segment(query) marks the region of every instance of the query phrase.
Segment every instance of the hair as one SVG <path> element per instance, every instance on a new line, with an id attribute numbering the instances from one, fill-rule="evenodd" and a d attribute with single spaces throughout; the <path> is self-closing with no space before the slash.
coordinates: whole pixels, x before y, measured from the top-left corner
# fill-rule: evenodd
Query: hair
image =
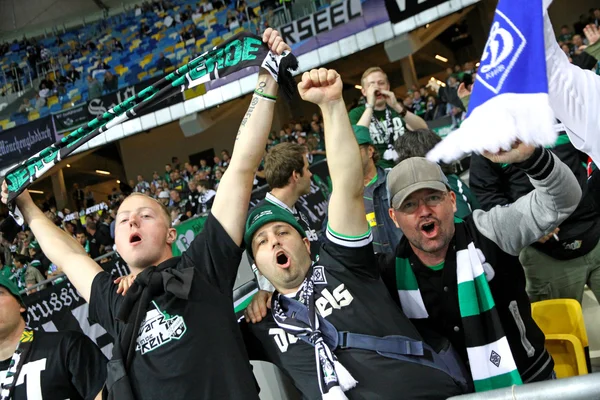
<path id="1" fill-rule="evenodd" d="M 18 254 L 14 254 L 13 258 L 15 262 L 18 262 L 24 265 L 28 263 L 30 259 L 26 256 L 21 254 L 16 253 Z"/>
<path id="2" fill-rule="evenodd" d="M 295 171 L 302 176 L 304 167 L 304 160 L 307 150 L 305 146 L 294 143 L 280 143 L 269 150 L 265 158 L 264 168 L 266 180 L 271 189 L 282 188 L 288 185 L 290 178 Z"/>
<path id="3" fill-rule="evenodd" d="M 97 228 L 96 223 L 92 221 L 91 221 L 87 223 L 86 227 L 91 230 L 96 230 Z"/>
<path id="4" fill-rule="evenodd" d="M 359 146 L 367 150 L 370 148 L 374 149 L 373 150 L 372 161 L 376 164 L 378 163 L 380 159 L 380 155 L 378 150 L 374 145 L 370 144 L 363 144 Z"/>
<path id="5" fill-rule="evenodd" d="M 205 188 L 207 190 L 209 190 L 213 188 L 213 186 L 209 180 L 203 179 L 204 180 L 200 180 L 197 184 L 197 186 Z"/>
<path id="6" fill-rule="evenodd" d="M 389 83 L 389 80 L 386 73 L 379 67 L 371 67 L 364 71 L 364 72 L 361 78 L 361 84 L 363 87 L 364 88 L 365 87 L 364 82 L 364 81 L 367 77 L 369 75 L 375 72 L 380 72 L 385 76 Z"/>
<path id="7" fill-rule="evenodd" d="M 397 139 L 395 143 L 395 149 L 398 154 L 398 163 L 406 159 L 414 157 L 425 157 L 430 150 L 442 140 L 436 133 L 428 129 L 420 129 L 413 131 L 408 131 Z M 452 167 L 448 164 L 440 163 L 439 164 L 444 174 L 449 174 L 453 173 Z"/>
<path id="8" fill-rule="evenodd" d="M 85 230 L 81 227 L 77 227 L 75 234 L 77 235 L 82 234 L 87 236 L 87 234 Z"/>
<path id="9" fill-rule="evenodd" d="M 172 221 L 169 210 L 168 211 L 167 207 L 158 200 L 144 193 L 136 192 L 132 192 L 127 198 L 135 196 L 141 196 L 153 201 L 154 202 L 158 205 L 163 213 L 163 214 L 167 221 L 169 227 L 171 227 L 172 223 Z"/>

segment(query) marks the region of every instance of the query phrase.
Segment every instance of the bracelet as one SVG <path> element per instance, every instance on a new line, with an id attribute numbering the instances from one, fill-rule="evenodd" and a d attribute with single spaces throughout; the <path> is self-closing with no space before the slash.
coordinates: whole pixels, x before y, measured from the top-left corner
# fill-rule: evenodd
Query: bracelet
<path id="1" fill-rule="evenodd" d="M 264 100 L 269 102 L 276 103 L 276 100 L 269 98 L 257 93 L 256 93 L 253 95 L 261 100 Z"/>
<path id="2" fill-rule="evenodd" d="M 273 101 L 277 100 L 277 96 L 274 96 L 270 95 L 260 92 L 259 91 L 255 89 L 254 93 L 259 96 L 264 98 L 273 100 Z"/>
<path id="3" fill-rule="evenodd" d="M 365 103 L 365 107 L 368 108 L 373 108 L 374 106 L 368 103 Z"/>

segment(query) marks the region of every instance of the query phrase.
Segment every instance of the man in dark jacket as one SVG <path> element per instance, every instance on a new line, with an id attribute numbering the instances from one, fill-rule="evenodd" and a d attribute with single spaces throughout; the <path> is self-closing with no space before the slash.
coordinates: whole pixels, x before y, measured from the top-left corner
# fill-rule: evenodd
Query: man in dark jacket
<path id="1" fill-rule="evenodd" d="M 527 279 L 527 291 L 532 302 L 555 298 L 572 298 L 582 302 L 585 283 L 591 288 L 597 299 L 600 299 L 600 262 L 594 260 L 600 260 L 600 214 L 594 206 L 593 197 L 587 189 L 587 174 L 585 164 L 587 156 L 574 148 L 565 132 L 559 136 L 551 151 L 572 170 L 584 192 L 577 209 L 550 234 L 522 250 L 519 257 L 524 268 Z M 470 187 L 479 199 L 483 210 L 488 210 L 498 205 L 509 205 L 534 189 L 524 171 L 509 165 L 493 163 L 481 156 L 473 155 L 471 160 L 470 175 Z"/>

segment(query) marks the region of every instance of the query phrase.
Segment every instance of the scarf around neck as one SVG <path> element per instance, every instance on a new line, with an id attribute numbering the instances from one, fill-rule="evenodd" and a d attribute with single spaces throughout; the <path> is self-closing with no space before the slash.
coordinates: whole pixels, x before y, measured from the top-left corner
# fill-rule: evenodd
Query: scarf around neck
<path id="1" fill-rule="evenodd" d="M 12 398 L 12 394 L 22 368 L 24 364 L 32 344 L 34 336 L 34 331 L 26 327 L 21 336 L 20 340 L 10 361 L 8 371 L 7 369 L 5 379 L 0 388 L 0 400 L 9 400 Z"/>
<path id="2" fill-rule="evenodd" d="M 473 379 L 476 392 L 484 391 L 522 384 L 522 380 L 518 371 L 501 323 L 482 263 L 485 259 L 470 237 L 462 220 L 455 218 L 456 259 L 459 308 L 462 322 L 470 369 Z M 429 315 L 423 301 L 416 277 L 409 261 L 407 251 L 401 250 L 396 257 L 396 276 L 398 292 L 402 308 L 406 316 L 411 319 L 428 319 Z"/>
<path id="3" fill-rule="evenodd" d="M 319 387 L 324 400 L 343 400 L 347 399 L 344 393 L 356 386 L 357 382 L 350 373 L 337 359 L 333 351 L 337 345 L 337 336 L 327 335 L 328 331 L 327 326 L 328 322 L 317 313 L 315 306 L 315 280 L 320 280 L 320 274 L 324 274 L 324 268 L 320 266 L 311 266 L 296 296 L 298 300 L 291 299 L 275 291 L 272 297 L 272 314 L 277 325 L 288 333 L 306 342 L 314 347 Z"/>

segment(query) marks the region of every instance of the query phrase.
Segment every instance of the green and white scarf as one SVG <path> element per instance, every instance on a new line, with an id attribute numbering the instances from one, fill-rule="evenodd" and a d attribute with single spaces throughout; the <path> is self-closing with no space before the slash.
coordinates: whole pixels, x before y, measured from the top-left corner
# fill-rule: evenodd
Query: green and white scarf
<path id="1" fill-rule="evenodd" d="M 22 216 L 14 204 L 14 200 L 29 186 L 75 150 L 101 133 L 139 114 L 146 109 L 184 90 L 224 77 L 251 67 L 261 67 L 267 70 L 279 84 L 288 102 L 297 93 L 296 84 L 291 72 L 298 68 L 298 61 L 291 53 L 285 52 L 281 55 L 273 54 L 260 37 L 246 32 L 241 32 L 209 51 L 197 57 L 148 87 L 66 136 L 59 141 L 20 163 L 6 174 L 6 180 L 9 192 L 8 201 L 9 210 L 14 219 L 21 226 L 23 222 Z"/>
<path id="2" fill-rule="evenodd" d="M 471 373 L 476 391 L 479 392 L 522 384 L 522 380 L 516 366 L 511 350 L 500 321 L 482 263 L 484 259 L 468 234 L 462 220 L 455 220 L 456 255 L 458 294 L 459 305 Z M 396 276 L 398 293 L 404 314 L 411 319 L 428 319 L 429 315 L 424 304 L 415 274 L 408 259 L 396 256 Z"/>

